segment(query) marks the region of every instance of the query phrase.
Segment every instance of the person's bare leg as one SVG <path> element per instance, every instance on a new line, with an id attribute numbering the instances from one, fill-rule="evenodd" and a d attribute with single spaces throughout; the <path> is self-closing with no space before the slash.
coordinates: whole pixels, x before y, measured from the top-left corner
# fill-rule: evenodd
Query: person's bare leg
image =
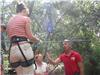
<path id="1" fill-rule="evenodd" d="M 15 69 L 15 70 L 17 74 L 18 75 L 23 75 L 23 68 L 20 66 Z"/>
<path id="2" fill-rule="evenodd" d="M 34 68 L 32 64 L 31 66 L 27 67 L 23 67 L 23 75 L 34 75 Z"/>
<path id="3" fill-rule="evenodd" d="M 34 68 L 32 64 L 31 66 L 27 67 L 22 67 L 20 66 L 15 69 L 16 73 L 18 74 L 16 75 L 34 75 Z"/>

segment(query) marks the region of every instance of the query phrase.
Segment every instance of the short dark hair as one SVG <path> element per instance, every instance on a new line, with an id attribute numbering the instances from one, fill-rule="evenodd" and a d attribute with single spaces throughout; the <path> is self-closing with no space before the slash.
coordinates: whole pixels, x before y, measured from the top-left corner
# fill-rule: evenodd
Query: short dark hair
<path id="1" fill-rule="evenodd" d="M 16 9 L 16 13 L 18 13 L 22 11 L 24 9 L 26 9 L 24 4 L 22 3 L 18 4 L 17 3 Z"/>

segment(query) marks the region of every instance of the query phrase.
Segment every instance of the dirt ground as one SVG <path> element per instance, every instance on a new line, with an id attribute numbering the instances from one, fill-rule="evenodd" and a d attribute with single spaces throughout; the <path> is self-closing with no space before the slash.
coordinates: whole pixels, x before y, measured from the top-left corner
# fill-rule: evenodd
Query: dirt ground
<path id="1" fill-rule="evenodd" d="M 55 65 L 48 65 L 49 69 L 49 75 L 64 75 L 64 65 L 62 64 L 57 65 L 53 66 Z"/>

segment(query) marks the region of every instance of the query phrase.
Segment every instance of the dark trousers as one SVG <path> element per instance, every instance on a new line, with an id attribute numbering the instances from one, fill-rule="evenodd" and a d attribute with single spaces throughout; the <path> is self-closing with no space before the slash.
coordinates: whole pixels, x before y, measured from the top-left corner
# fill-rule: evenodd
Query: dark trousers
<path id="1" fill-rule="evenodd" d="M 75 73 L 73 74 L 75 75 L 81 75 L 77 72 Z"/>

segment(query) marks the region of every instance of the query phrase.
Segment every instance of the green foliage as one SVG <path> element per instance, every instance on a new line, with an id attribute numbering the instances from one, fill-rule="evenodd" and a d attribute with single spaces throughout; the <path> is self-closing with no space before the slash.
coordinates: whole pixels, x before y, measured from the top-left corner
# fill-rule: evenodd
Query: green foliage
<path id="1" fill-rule="evenodd" d="M 46 48 L 47 45 L 49 51 L 50 50 L 52 53 L 54 57 L 54 58 L 58 56 L 61 52 L 63 52 L 62 42 L 65 38 L 69 39 L 73 41 L 74 39 L 74 43 L 73 48 L 79 51 L 82 55 L 84 57 L 85 71 L 86 74 L 84 75 L 100 75 L 100 40 L 100 35 L 98 37 L 97 34 L 100 34 L 100 5 L 100 1 L 84 0 L 76 0 L 72 2 L 68 1 L 64 1 L 58 2 L 53 3 L 54 12 L 53 9 L 54 15 L 52 19 L 56 19 L 54 29 L 54 31 L 50 36 L 48 40 L 46 40 L 47 34 L 44 29 L 43 26 L 43 22 L 45 18 L 44 11 L 44 6 L 40 1 L 36 1 L 34 4 L 34 1 L 30 2 L 31 1 L 26 2 L 26 3 L 31 11 L 30 17 L 32 20 L 32 28 L 33 34 L 38 34 L 38 36 L 44 41 L 41 45 L 40 43 L 39 49 L 44 52 Z M 9 18 L 14 14 L 15 14 L 15 7 L 16 3 L 14 0 L 14 2 L 2 8 L 3 12 L 7 12 L 5 13 L 4 14 L 4 23 L 7 24 Z M 90 60 L 95 63 L 93 64 L 91 64 L 90 61 Z M 55 11 L 59 10 L 59 14 Z M 47 44 L 48 41 L 48 46 Z M 81 40 L 83 41 L 80 41 Z"/>

